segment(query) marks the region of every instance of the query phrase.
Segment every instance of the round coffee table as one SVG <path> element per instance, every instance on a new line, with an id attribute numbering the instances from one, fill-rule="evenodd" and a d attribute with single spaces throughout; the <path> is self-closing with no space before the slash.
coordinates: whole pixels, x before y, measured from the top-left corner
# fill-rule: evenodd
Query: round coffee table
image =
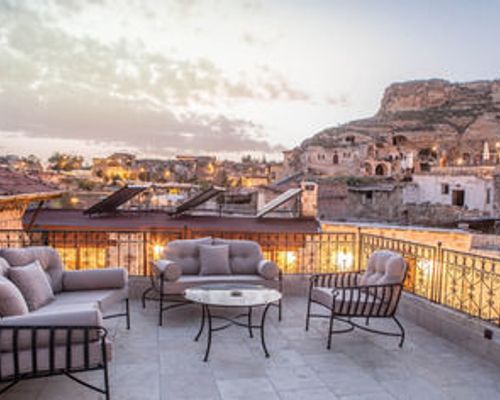
<path id="1" fill-rule="evenodd" d="M 184 297 L 191 302 L 202 305 L 202 315 L 200 328 L 194 340 L 198 341 L 204 329 L 206 320 L 208 324 L 207 345 L 204 358 L 207 362 L 210 350 L 213 332 L 225 329 L 233 325 L 244 327 L 248 329 L 250 337 L 253 337 L 253 329 L 259 329 L 260 333 L 262 348 L 266 357 L 270 357 L 266 346 L 264 334 L 265 321 L 267 312 L 270 306 L 281 299 L 282 295 L 278 290 L 259 285 L 241 284 L 206 284 L 184 290 Z M 248 312 L 239 314 L 231 318 L 219 315 L 213 315 L 210 310 L 210 307 L 237 308 L 247 308 Z M 264 307 L 260 325 L 253 325 L 252 320 L 252 311 L 254 307 Z M 227 322 L 214 328 L 212 319 L 220 319 Z M 247 321 L 245 322 L 238 320 L 243 317 L 247 317 Z"/>

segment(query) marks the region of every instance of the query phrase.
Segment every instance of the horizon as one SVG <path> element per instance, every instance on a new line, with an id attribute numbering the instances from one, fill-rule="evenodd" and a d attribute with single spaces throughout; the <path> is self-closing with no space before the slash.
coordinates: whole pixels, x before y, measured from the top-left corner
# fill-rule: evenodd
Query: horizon
<path id="1" fill-rule="evenodd" d="M 143 158 L 172 158 L 177 154 L 216 155 L 219 160 L 237 160 L 247 154 L 272 160 L 281 160 L 281 150 L 292 148 L 323 129 L 376 114 L 386 86 L 396 82 L 433 79 L 461 82 L 499 79 L 500 54 L 489 46 L 492 37 L 500 37 L 500 28 L 494 21 L 500 10 L 499 3 L 455 1 L 407 3 L 388 1 L 351 3 L 319 1 L 181 1 L 134 3 L 112 0 L 36 2 L 0 0 L 0 148 L 0 154 L 34 154 L 45 160 L 55 152 L 80 154 L 87 159 L 125 151 Z"/>

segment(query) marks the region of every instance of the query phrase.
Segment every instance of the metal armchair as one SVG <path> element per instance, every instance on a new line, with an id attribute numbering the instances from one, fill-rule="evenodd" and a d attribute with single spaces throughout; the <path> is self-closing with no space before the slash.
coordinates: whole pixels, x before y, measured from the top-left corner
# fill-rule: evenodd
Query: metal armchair
<path id="1" fill-rule="evenodd" d="M 310 318 L 329 318 L 329 325 L 327 349 L 331 349 L 332 335 L 351 331 L 357 328 L 374 333 L 390 336 L 400 337 L 399 348 L 404 344 L 405 332 L 402 325 L 395 315 L 403 287 L 403 283 L 406 276 L 407 267 L 403 258 L 398 254 L 383 249 L 372 254 L 368 262 L 367 270 L 363 273 L 348 272 L 342 273 L 316 274 L 311 277 L 308 297 L 306 321 L 306 331 L 309 330 Z M 369 324 L 370 318 L 391 318 L 399 328 L 399 332 L 391 332 L 370 328 Z M 325 314 L 311 313 L 313 303 L 330 311 Z M 334 329 L 334 320 L 343 322 L 349 326 L 343 329 Z M 362 318 L 366 321 L 364 325 L 353 320 L 353 318 Z"/>

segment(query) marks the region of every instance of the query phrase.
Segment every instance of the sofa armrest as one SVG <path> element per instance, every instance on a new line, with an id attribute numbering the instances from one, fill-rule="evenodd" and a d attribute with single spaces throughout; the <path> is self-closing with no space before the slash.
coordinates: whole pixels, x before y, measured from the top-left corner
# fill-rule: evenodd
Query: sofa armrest
<path id="1" fill-rule="evenodd" d="M 276 263 L 272 262 L 273 261 L 262 259 L 258 264 L 257 268 L 258 274 L 267 280 L 274 280 L 278 278 L 280 274 L 280 270 Z"/>
<path id="2" fill-rule="evenodd" d="M 152 262 L 152 266 L 154 274 L 159 277 L 167 281 L 176 281 L 182 274 L 182 269 L 176 262 L 166 259 L 162 259 L 157 261 Z"/>
<path id="3" fill-rule="evenodd" d="M 108 268 L 104 269 L 89 270 L 75 271 L 65 271 L 63 277 L 63 291 L 93 290 L 106 289 L 117 289 L 124 288 L 128 282 L 128 276 L 127 271 L 123 268 Z"/>
<path id="4" fill-rule="evenodd" d="M 32 348 L 33 340 L 36 340 L 36 347 L 48 347 L 52 341 L 56 345 L 71 343 L 80 343 L 98 340 L 105 332 L 103 325 L 103 318 L 101 313 L 97 308 L 93 308 L 86 306 L 75 306 L 74 310 L 69 309 L 43 313 L 43 312 L 32 313 L 20 316 L 11 317 L 7 317 L 0 320 L 0 351 L 5 352 L 9 352 L 13 351 L 15 339 L 19 350 Z M 69 330 L 72 330 L 71 338 L 67 335 Z M 36 331 L 36 338 L 33 337 Z"/>

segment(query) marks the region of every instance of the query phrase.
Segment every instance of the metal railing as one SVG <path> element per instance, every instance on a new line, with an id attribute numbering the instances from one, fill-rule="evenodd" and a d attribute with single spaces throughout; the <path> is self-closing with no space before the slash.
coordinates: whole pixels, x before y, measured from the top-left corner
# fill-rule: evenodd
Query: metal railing
<path id="1" fill-rule="evenodd" d="M 21 231 L 0 231 L 0 247 L 21 247 L 43 245 L 53 246 L 59 253 L 67 269 L 88 269 L 112 266 L 124 266 L 130 275 L 145 276 L 150 274 L 150 261 L 161 258 L 165 244 L 173 240 L 197 238 L 211 236 L 216 238 L 253 240 L 260 244 L 265 257 L 277 263 L 285 274 L 307 274 L 344 271 L 360 271 L 365 269 L 368 258 L 375 250 L 388 249 L 401 253 L 407 262 L 409 268 L 405 285 L 405 291 L 481 319 L 500 325 L 500 258 L 489 257 L 442 248 L 441 244 L 431 245 L 357 232 L 349 233 L 330 232 L 314 233 L 290 232 L 275 232 L 269 233 L 202 230 L 192 230 L 184 228 L 177 230 L 122 231 L 63 231 L 59 230 Z"/>

